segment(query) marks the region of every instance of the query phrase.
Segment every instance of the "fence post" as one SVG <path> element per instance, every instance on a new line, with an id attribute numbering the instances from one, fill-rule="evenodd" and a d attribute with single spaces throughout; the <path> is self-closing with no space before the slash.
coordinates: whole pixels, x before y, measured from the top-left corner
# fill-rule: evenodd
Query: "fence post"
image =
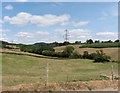
<path id="1" fill-rule="evenodd" d="M 113 68 L 113 64 L 111 67 L 111 72 L 112 80 L 114 80 L 114 75 Z"/>
<path id="2" fill-rule="evenodd" d="M 45 83 L 46 87 L 48 84 L 49 72 L 49 64 L 47 62 L 46 67 L 46 85 Z"/>

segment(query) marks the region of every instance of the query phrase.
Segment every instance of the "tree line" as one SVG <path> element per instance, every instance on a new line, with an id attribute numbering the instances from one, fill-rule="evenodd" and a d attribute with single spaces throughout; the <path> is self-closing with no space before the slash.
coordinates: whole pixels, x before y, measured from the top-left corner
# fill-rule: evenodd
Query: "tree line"
<path id="1" fill-rule="evenodd" d="M 106 41 L 95 40 L 94 42 L 92 39 L 87 39 L 89 40 L 85 40 L 87 41 L 83 43 L 80 41 L 76 41 L 72 43 L 70 42 L 66 42 L 66 41 L 62 43 L 57 42 L 49 43 L 44 43 L 44 42 L 32 44 L 33 45 L 40 45 L 38 46 L 44 45 L 48 45 L 56 47 L 59 46 L 69 45 L 80 44 L 95 44 L 108 43 L 114 43 L 112 44 L 116 43 L 120 43 L 120 40 L 118 39 L 114 41 L 110 40 Z M 22 47 L 21 46 L 26 44 L 19 44 L 13 43 L 9 43 L 5 41 L 0 41 L 0 48 L 6 48 L 10 49 L 14 48 L 6 45 L 14 45 L 18 47 Z"/>
<path id="2" fill-rule="evenodd" d="M 55 42 L 53 43 L 49 43 L 51 44 L 45 43 L 36 43 L 31 45 L 17 44 L 15 45 L 18 46 L 19 46 L 20 50 L 20 51 L 32 53 L 43 55 L 48 56 L 54 57 L 67 58 L 76 58 L 87 59 L 91 59 L 95 61 L 93 62 L 108 62 L 110 61 L 110 57 L 108 56 L 101 50 L 96 51 L 96 53 L 93 53 L 89 54 L 88 51 L 84 51 L 84 53 L 82 54 L 80 54 L 76 51 L 75 51 L 74 47 L 70 46 L 66 46 L 66 48 L 61 52 L 55 52 L 55 51 L 54 47 L 58 46 L 60 46 L 58 45 L 62 43 L 57 44 L 59 43 Z M 8 45 L 11 43 L 6 42 L 2 42 L 2 45 Z M 63 43 L 61 44 L 67 45 L 68 45 L 69 42 L 65 42 Z"/>
<path id="3" fill-rule="evenodd" d="M 75 51 L 74 47 L 70 46 L 66 46 L 66 48 L 61 52 L 55 52 L 54 48 L 53 47 L 53 46 L 46 45 L 40 46 L 32 46 L 28 45 L 26 46 L 22 46 L 20 47 L 21 51 L 32 53 L 43 55 L 48 56 L 54 57 L 65 58 L 75 58 L 86 59 L 90 59 L 95 61 L 93 62 L 109 62 L 111 58 L 104 53 L 103 52 L 102 50 L 97 50 L 96 53 L 93 53 L 89 54 L 88 51 L 84 51 L 83 55 L 79 53 L 76 51 Z"/>

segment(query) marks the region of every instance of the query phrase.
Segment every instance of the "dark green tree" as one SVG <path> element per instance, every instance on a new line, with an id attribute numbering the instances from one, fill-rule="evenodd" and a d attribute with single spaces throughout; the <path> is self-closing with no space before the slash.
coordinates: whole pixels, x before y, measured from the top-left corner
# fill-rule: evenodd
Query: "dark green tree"
<path id="1" fill-rule="evenodd" d="M 90 39 L 85 42 L 88 44 L 92 44 L 94 42 L 92 41 L 94 40 Z"/>
<path id="2" fill-rule="evenodd" d="M 64 57 L 68 57 L 73 53 L 74 49 L 74 47 L 70 46 L 66 46 L 66 47 L 62 53 Z"/>
<path id="3" fill-rule="evenodd" d="M 113 42 L 120 42 L 120 40 L 116 40 Z"/>

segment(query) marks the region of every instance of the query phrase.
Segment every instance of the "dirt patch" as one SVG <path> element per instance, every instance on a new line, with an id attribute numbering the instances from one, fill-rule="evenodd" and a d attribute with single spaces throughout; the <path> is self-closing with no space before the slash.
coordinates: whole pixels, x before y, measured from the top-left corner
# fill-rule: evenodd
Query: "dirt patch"
<path id="1" fill-rule="evenodd" d="M 109 90 L 108 91 L 112 90 L 110 91 L 116 90 L 117 92 L 118 86 L 118 80 L 113 80 L 115 81 L 109 80 L 97 80 L 93 81 L 85 81 L 75 82 L 61 83 L 57 84 L 59 83 L 51 83 L 46 86 L 44 85 L 46 84 L 38 84 L 40 83 L 32 84 L 23 84 L 15 86 L 8 87 L 4 87 L 2 88 L 4 92 L 5 91 L 40 91 L 44 90 L 51 91 L 49 90 L 54 91 L 66 91 L 70 90 L 68 91 L 72 90 L 73 92 L 73 90 L 77 91 L 81 90 L 79 91 L 84 90 L 102 90 L 100 91 L 104 90 L 102 91 L 107 90 L 105 91 Z"/>

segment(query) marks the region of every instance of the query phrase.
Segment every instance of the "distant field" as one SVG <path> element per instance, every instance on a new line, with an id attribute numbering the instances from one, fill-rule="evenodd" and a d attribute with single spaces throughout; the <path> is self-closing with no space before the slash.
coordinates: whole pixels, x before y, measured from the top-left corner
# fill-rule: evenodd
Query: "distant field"
<path id="1" fill-rule="evenodd" d="M 39 83 L 45 83 L 46 69 L 46 64 L 48 61 L 49 65 L 49 82 L 51 83 L 70 82 L 77 81 L 92 80 L 101 79 L 100 74 L 103 74 L 110 75 L 111 70 L 111 66 L 112 64 L 114 68 L 114 72 L 117 76 L 118 68 L 118 64 L 116 63 L 94 63 L 90 60 L 76 59 L 57 59 L 51 58 L 53 59 L 47 58 L 41 58 L 33 57 L 25 55 L 6 54 L 3 53 L 2 57 L 2 61 L 3 81 L 3 86 L 11 86 L 21 84 Z"/>
<path id="2" fill-rule="evenodd" d="M 103 50 L 103 52 L 110 56 L 112 59 L 113 60 L 118 60 L 118 49 L 120 48 L 78 48 L 82 45 L 70 45 L 74 47 L 76 51 L 77 51 L 81 54 L 83 54 L 84 51 L 88 51 L 90 53 L 95 53 L 97 49 L 98 50 Z M 57 52 L 63 51 L 66 46 L 62 46 L 60 47 L 56 47 L 55 50 Z"/>
<path id="3" fill-rule="evenodd" d="M 120 47 L 120 43 L 115 42 L 113 43 L 98 43 L 86 44 L 82 44 L 81 48 L 107 48 L 116 47 Z"/>

